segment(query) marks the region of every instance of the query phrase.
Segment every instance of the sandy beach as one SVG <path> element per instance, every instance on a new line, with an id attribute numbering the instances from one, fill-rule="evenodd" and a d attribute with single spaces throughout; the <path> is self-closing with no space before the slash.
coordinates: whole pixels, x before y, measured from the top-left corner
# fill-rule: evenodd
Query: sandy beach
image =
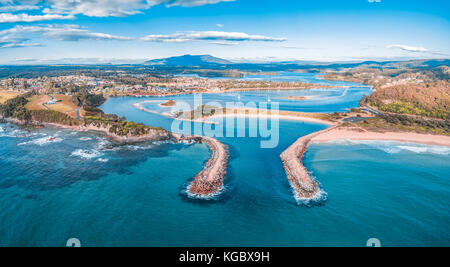
<path id="1" fill-rule="evenodd" d="M 175 120 L 186 121 L 196 122 L 200 123 L 211 124 L 218 124 L 215 122 L 208 121 L 204 118 L 202 118 L 193 120 L 178 118 L 166 112 L 161 113 L 147 109 L 143 107 L 140 104 L 142 103 L 133 103 L 132 106 L 142 111 L 158 115 L 170 118 Z M 144 101 L 147 102 L 162 102 L 160 101 Z"/>
<path id="2" fill-rule="evenodd" d="M 418 143 L 427 145 L 431 145 L 444 146 L 450 147 L 450 136 L 439 135 L 423 134 L 416 133 L 410 132 L 388 132 L 384 133 L 376 132 L 365 131 L 359 128 L 345 128 L 339 127 L 327 132 L 317 135 L 311 139 L 311 142 L 327 142 L 335 140 L 345 139 L 354 140 L 373 140 L 390 141 L 407 142 Z"/>
<path id="3" fill-rule="evenodd" d="M 303 156 L 306 151 L 309 144 L 316 142 L 328 142 L 336 140 L 375 140 L 388 141 L 409 142 L 430 145 L 443 146 L 450 147 L 450 136 L 423 134 L 408 132 L 385 132 L 387 133 L 372 132 L 359 128 L 349 128 L 338 126 L 334 126 L 329 128 L 301 137 L 280 155 L 288 179 L 294 191 L 294 197 L 297 199 L 313 199 L 319 191 L 317 183 L 310 177 L 309 172 L 303 164 L 302 161 Z"/>
<path id="4" fill-rule="evenodd" d="M 202 118 L 192 120 L 176 118 L 172 116 L 167 113 L 160 113 L 145 108 L 140 105 L 140 103 L 133 103 L 132 106 L 142 111 L 174 119 L 178 120 L 195 122 L 211 124 L 217 124 L 217 122 L 211 121 L 218 118 L 232 118 L 230 117 L 239 118 L 257 118 L 261 119 L 264 118 L 269 120 L 272 119 L 299 121 L 330 125 L 336 125 L 336 123 L 329 121 L 316 118 L 308 117 L 302 115 L 301 113 L 295 114 L 296 113 L 291 111 L 292 115 L 280 114 L 266 114 L 264 113 L 256 114 L 257 111 L 246 114 L 243 110 L 235 110 L 238 112 L 232 113 L 220 114 Z M 158 100 L 159 101 L 144 101 L 147 102 L 163 102 Z"/>
<path id="5" fill-rule="evenodd" d="M 211 116 L 204 119 L 203 121 L 208 120 L 210 120 L 218 118 L 228 118 L 232 117 L 239 118 L 244 118 L 242 117 L 248 118 L 269 119 L 267 120 L 274 119 L 284 120 L 297 121 L 308 122 L 329 125 L 336 125 L 336 123 L 334 122 L 329 121 L 316 118 L 309 117 L 303 116 L 300 113 L 297 115 L 271 114 L 263 114 L 265 113 L 259 114 L 253 113 L 245 114 L 242 110 L 237 113 L 232 113 L 216 115 Z M 296 112 L 291 112 L 294 113 Z"/>

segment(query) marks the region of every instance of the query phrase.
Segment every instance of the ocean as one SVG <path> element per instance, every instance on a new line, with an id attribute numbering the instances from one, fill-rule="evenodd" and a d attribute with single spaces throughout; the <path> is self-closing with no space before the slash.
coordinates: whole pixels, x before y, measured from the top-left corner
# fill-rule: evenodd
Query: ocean
<path id="1" fill-rule="evenodd" d="M 450 246 L 450 192 L 449 172 L 450 149 L 446 148 L 405 143 L 368 141 L 362 142 L 339 141 L 322 144 L 312 144 L 305 155 L 304 164 L 320 184 L 322 195 L 317 201 L 296 203 L 279 157 L 280 153 L 301 136 L 326 128 L 326 125 L 282 120 L 279 124 L 279 141 L 277 147 L 261 149 L 261 138 L 218 137 L 229 147 L 230 155 L 224 190 L 221 194 L 209 200 L 190 199 L 186 193 L 187 186 L 209 158 L 209 151 L 204 144 L 145 143 L 107 148 L 111 144 L 99 134 L 77 132 L 55 128 L 37 129 L 25 129 L 9 123 L 0 124 L 0 246 L 64 246 L 69 238 L 78 238 L 83 246 L 365 246 L 369 238 L 378 238 L 383 246 Z M 345 88 L 329 91 L 293 92 L 286 93 L 314 94 L 318 98 L 326 99 L 324 103 L 314 100 L 280 102 L 280 109 L 316 112 L 329 112 L 340 111 L 357 106 L 360 97 L 371 89 L 360 85 L 352 84 L 344 95 Z M 148 98 L 119 97 L 110 99 L 100 108 L 109 113 L 114 113 L 134 121 L 171 129 L 172 119 L 138 110 L 130 104 L 154 99 Z M 265 101 L 268 92 L 245 92 L 240 97 L 241 101 Z M 204 99 L 223 103 L 237 98 L 236 94 L 204 95 Z M 279 78 L 314 81 L 315 75 L 282 73 Z M 169 98 L 177 101 L 190 100 L 193 96 L 178 96 Z M 277 101 L 276 91 L 270 97 Z"/>

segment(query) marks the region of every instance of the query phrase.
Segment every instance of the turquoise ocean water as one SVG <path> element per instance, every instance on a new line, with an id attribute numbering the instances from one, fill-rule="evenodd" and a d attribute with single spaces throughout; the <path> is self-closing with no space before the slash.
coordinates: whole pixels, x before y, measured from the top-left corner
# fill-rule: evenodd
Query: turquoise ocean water
<path id="1" fill-rule="evenodd" d="M 303 162 L 320 183 L 325 193 L 321 199 L 312 203 L 296 203 L 278 155 L 299 137 L 326 127 L 325 125 L 280 120 L 279 144 L 275 148 L 260 149 L 260 138 L 217 138 L 229 146 L 230 159 L 223 193 L 212 200 L 202 201 L 188 198 L 185 191 L 188 184 L 209 157 L 207 146 L 163 143 L 131 145 L 105 149 L 110 143 L 99 135 L 51 128 L 27 130 L 11 124 L 0 124 L 0 246 L 64 246 L 68 238 L 78 238 L 83 246 L 336 246 L 364 246 L 368 238 L 379 238 L 383 246 L 448 246 L 450 242 L 450 197 L 449 166 L 450 152 L 449 148 L 390 142 L 359 142 L 339 141 L 323 144 L 311 144 Z M 327 103 L 321 103 L 313 99 L 300 102 L 280 101 L 280 109 L 320 112 L 333 112 L 356 106 L 360 98 L 369 88 L 354 84 L 346 91 L 342 88 L 330 91 L 290 92 L 286 94 L 313 94 Z M 101 108 L 106 112 L 125 116 L 130 120 L 171 129 L 172 119 L 136 110 L 131 104 L 150 99 L 124 97 L 109 99 Z M 263 101 L 269 96 L 273 102 L 278 97 L 276 92 L 245 92 L 240 97 L 241 101 Z M 311 74 L 283 73 L 275 78 L 323 83 Z M 208 100 L 220 102 L 235 101 L 237 94 L 203 96 Z M 188 100 L 193 96 L 176 96 L 175 101 Z M 57 137 L 52 143 L 47 140 L 51 137 Z"/>

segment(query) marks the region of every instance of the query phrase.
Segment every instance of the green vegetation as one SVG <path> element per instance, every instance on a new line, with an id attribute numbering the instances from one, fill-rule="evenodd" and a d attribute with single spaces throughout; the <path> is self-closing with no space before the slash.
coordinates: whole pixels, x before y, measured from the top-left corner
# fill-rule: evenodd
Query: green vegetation
<path id="1" fill-rule="evenodd" d="M 382 111 L 399 114 L 407 114 L 442 119 L 450 119 L 450 72 L 448 66 L 439 66 L 434 68 L 425 68 L 375 69 L 368 69 L 358 68 L 343 72 L 326 73 L 325 79 L 340 80 L 355 82 L 360 82 L 372 86 L 376 89 L 371 95 L 363 98 L 360 102 L 361 106 L 368 104 Z"/>
<path id="2" fill-rule="evenodd" d="M 450 135 L 450 120 L 429 119 L 418 117 L 414 117 L 406 115 L 396 114 L 383 114 L 378 117 L 369 119 L 365 121 L 357 123 L 360 126 L 369 130 L 380 131 L 410 131 L 422 133 L 438 134 L 445 135 Z"/>
<path id="3" fill-rule="evenodd" d="M 213 116 L 217 111 L 224 110 L 223 108 L 220 108 L 204 104 L 204 105 L 199 106 L 194 110 L 177 114 L 177 118 L 188 119 L 190 120 Z"/>
<path id="4" fill-rule="evenodd" d="M 51 110 L 31 110 L 27 112 L 31 115 L 31 116 L 33 120 L 41 122 L 51 123 L 55 123 L 65 125 L 71 126 L 75 125 L 79 125 L 79 121 L 63 113 L 57 111 Z"/>
<path id="5" fill-rule="evenodd" d="M 26 112 L 25 106 L 28 102 L 27 98 L 23 96 L 19 96 L 8 100 L 2 105 L 0 105 L 0 114 L 4 117 L 8 117 L 19 118 L 15 115 L 17 115 L 20 117 L 28 117 L 22 113 Z"/>
<path id="6" fill-rule="evenodd" d="M 410 114 L 437 118 L 444 119 L 448 119 L 450 116 L 450 110 L 447 110 L 436 107 L 431 109 L 421 107 L 419 103 L 415 103 L 402 101 L 397 101 L 393 103 L 385 104 L 373 101 L 369 101 L 369 104 L 375 106 L 380 110 L 386 112 L 396 113 L 403 114 Z"/>
<path id="7" fill-rule="evenodd" d="M 72 100 L 77 106 L 81 106 L 85 107 L 88 106 L 95 107 L 99 106 L 105 102 L 106 100 L 102 94 L 87 94 L 79 93 L 77 94 L 72 96 Z"/>
<path id="8" fill-rule="evenodd" d="M 86 116 L 81 120 L 75 119 L 66 114 L 53 110 L 29 110 L 24 107 L 28 102 L 27 98 L 32 95 L 21 95 L 23 96 L 18 96 L 5 102 L 6 103 L 0 106 L 0 115 L 7 118 L 14 118 L 25 122 L 38 121 L 36 122 L 54 123 L 64 125 L 73 126 L 83 124 L 86 126 L 93 126 L 101 128 L 109 128 L 109 133 L 121 136 L 125 136 L 129 135 L 134 136 L 140 136 L 148 134 L 153 130 L 163 131 L 162 127 L 152 127 L 126 120 L 124 117 L 118 117 L 117 115 L 100 113 L 100 116 Z"/>
<path id="9" fill-rule="evenodd" d="M 109 127 L 109 132 L 116 135 L 121 136 L 126 136 L 130 134 L 134 136 L 139 136 L 148 134 L 152 130 L 158 130 L 162 131 L 163 129 L 160 127 L 155 127 L 147 126 L 143 124 L 125 120 L 120 118 L 118 119 L 93 116 L 86 116 L 84 119 L 84 125 L 87 126 L 92 125 L 98 127 Z"/>
<path id="10" fill-rule="evenodd" d="M 104 103 L 106 101 L 105 97 L 101 94 L 100 95 L 83 93 L 79 93 L 77 94 L 72 96 L 72 101 L 78 106 L 84 107 L 83 108 L 85 112 L 85 115 L 90 116 L 101 116 L 103 115 L 103 111 L 102 111 L 98 108 L 97 107 Z"/>

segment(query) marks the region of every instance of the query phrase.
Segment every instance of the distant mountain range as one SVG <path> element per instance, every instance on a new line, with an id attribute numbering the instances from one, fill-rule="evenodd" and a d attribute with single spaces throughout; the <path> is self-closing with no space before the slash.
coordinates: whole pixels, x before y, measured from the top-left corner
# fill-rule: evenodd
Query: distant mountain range
<path id="1" fill-rule="evenodd" d="M 402 60 L 383 61 L 374 61 L 352 62 L 333 62 L 299 61 L 300 60 L 291 61 L 256 63 L 234 62 L 209 55 L 185 55 L 179 56 L 150 60 L 143 63 L 145 65 L 156 66 L 179 67 L 210 67 L 227 66 L 237 68 L 244 68 L 254 66 L 265 66 L 294 67 L 296 66 L 301 68 L 314 67 L 322 69 L 323 68 L 350 68 L 354 67 L 367 68 L 397 68 L 401 67 L 405 68 L 414 68 L 421 67 L 425 68 L 430 67 L 435 67 L 445 65 L 449 66 L 450 60 L 448 59 L 411 60 L 401 61 Z"/>
<path id="2" fill-rule="evenodd" d="M 220 65 L 224 65 L 233 64 L 233 62 L 223 59 L 211 56 L 212 55 L 185 55 L 181 56 L 171 57 L 166 58 L 150 60 L 145 62 L 144 65 L 153 65 L 162 66 L 160 65 L 169 66 L 203 66 Z"/>

